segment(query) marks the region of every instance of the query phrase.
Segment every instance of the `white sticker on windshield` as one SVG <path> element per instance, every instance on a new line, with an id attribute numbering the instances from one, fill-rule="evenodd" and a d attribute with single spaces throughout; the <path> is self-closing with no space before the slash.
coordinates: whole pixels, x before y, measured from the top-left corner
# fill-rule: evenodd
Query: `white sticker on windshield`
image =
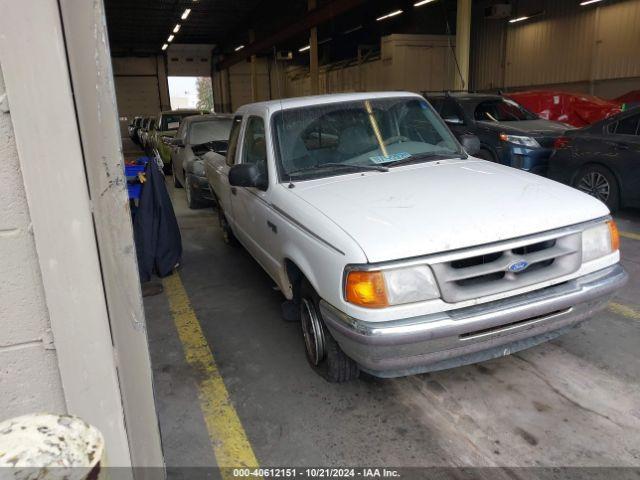
<path id="1" fill-rule="evenodd" d="M 407 152 L 399 152 L 394 154 L 388 155 L 372 156 L 368 158 L 372 161 L 377 164 L 385 163 L 395 161 L 403 160 L 407 158 L 411 157 L 411 154 Z"/>
<path id="2" fill-rule="evenodd" d="M 170 130 L 179 128 L 180 123 L 178 122 L 169 122 L 168 125 L 168 129 Z"/>

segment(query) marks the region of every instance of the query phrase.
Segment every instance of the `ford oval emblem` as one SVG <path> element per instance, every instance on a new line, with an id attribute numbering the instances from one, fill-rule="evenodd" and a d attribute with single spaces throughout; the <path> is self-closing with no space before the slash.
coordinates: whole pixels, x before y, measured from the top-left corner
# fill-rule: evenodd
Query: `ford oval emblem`
<path id="1" fill-rule="evenodd" d="M 517 273 L 522 271 L 526 269 L 529 265 L 528 261 L 523 260 L 519 260 L 510 264 L 506 269 L 510 272 Z"/>

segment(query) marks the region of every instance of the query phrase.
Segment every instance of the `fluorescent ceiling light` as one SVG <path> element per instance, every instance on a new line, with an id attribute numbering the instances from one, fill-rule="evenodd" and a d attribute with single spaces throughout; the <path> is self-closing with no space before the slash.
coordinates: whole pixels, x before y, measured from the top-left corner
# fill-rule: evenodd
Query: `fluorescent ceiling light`
<path id="1" fill-rule="evenodd" d="M 329 42 L 332 41 L 332 37 L 329 37 L 325 39 L 318 42 L 318 45 L 321 45 Z"/>
<path id="2" fill-rule="evenodd" d="M 359 25 L 355 27 L 343 32 L 345 35 L 359 30 L 363 28 L 363 26 L 361 25 Z"/>
<path id="3" fill-rule="evenodd" d="M 436 0 L 422 0 L 415 3 L 414 2 L 414 7 L 419 7 L 425 5 L 434 1 Z"/>
<path id="4" fill-rule="evenodd" d="M 190 8 L 186 8 L 181 17 L 182 20 L 186 20 L 188 17 L 191 11 L 191 9 Z"/>
<path id="5" fill-rule="evenodd" d="M 171 41 L 175 38 L 173 34 L 172 34 L 167 38 L 167 42 L 173 42 Z"/>
<path id="6" fill-rule="evenodd" d="M 236 52 L 242 50 L 244 47 L 244 45 L 240 45 L 238 46 L 234 49 Z"/>
<path id="7" fill-rule="evenodd" d="M 163 51 L 167 49 L 168 48 L 168 44 L 166 42 L 162 47 L 162 49 Z"/>
<path id="8" fill-rule="evenodd" d="M 399 9 L 399 10 L 394 11 L 382 16 L 377 18 L 376 20 L 379 21 L 381 21 L 398 15 L 403 13 L 403 10 Z"/>
<path id="9" fill-rule="evenodd" d="M 176 24 L 176 25 L 173 30 L 173 33 L 177 33 L 180 30 L 181 26 L 180 24 Z"/>
<path id="10" fill-rule="evenodd" d="M 310 49 L 310 45 L 306 45 L 306 46 L 300 48 L 299 51 L 299 52 L 303 52 L 306 51 Z"/>
<path id="11" fill-rule="evenodd" d="M 515 23 L 526 20 L 530 18 L 529 16 L 523 16 L 515 18 L 509 20 L 509 23 Z"/>
<path id="12" fill-rule="evenodd" d="M 590 4 L 595 3 L 602 1 L 603 0 L 585 0 L 587 1 L 582 1 L 580 4 L 580 6 L 585 6 Z"/>

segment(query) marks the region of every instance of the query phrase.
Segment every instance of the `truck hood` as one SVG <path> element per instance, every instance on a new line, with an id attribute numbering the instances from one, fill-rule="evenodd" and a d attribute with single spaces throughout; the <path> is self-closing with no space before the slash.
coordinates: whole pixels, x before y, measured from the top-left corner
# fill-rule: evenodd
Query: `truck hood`
<path id="1" fill-rule="evenodd" d="M 358 243 L 371 263 L 413 257 L 480 245 L 546 231 L 590 220 L 607 215 L 609 211 L 603 203 L 574 189 L 542 177 L 498 164 L 475 159 L 465 160 L 449 160 L 396 168 L 386 172 L 371 172 L 345 175 L 297 183 L 291 192 L 310 204 L 334 222 Z"/>

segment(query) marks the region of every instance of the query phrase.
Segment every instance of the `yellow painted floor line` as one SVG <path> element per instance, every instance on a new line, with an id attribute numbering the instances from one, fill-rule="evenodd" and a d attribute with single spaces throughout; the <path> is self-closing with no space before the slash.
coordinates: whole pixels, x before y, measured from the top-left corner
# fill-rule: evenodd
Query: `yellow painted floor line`
<path id="1" fill-rule="evenodd" d="M 626 305 L 614 302 L 610 302 L 608 305 L 609 310 L 614 313 L 631 319 L 640 321 L 640 311 Z"/>
<path id="2" fill-rule="evenodd" d="M 239 418 L 230 398 L 209 346 L 204 336 L 201 326 L 191 305 L 178 272 L 163 280 L 164 290 L 168 298 L 171 312 L 182 344 L 187 362 L 198 374 L 199 401 L 217 463 L 224 478 L 233 478 L 231 467 L 259 467 L 258 462 Z"/>
<path id="3" fill-rule="evenodd" d="M 622 237 L 636 240 L 640 240 L 640 234 L 636 233 L 621 231 L 619 233 Z"/>

